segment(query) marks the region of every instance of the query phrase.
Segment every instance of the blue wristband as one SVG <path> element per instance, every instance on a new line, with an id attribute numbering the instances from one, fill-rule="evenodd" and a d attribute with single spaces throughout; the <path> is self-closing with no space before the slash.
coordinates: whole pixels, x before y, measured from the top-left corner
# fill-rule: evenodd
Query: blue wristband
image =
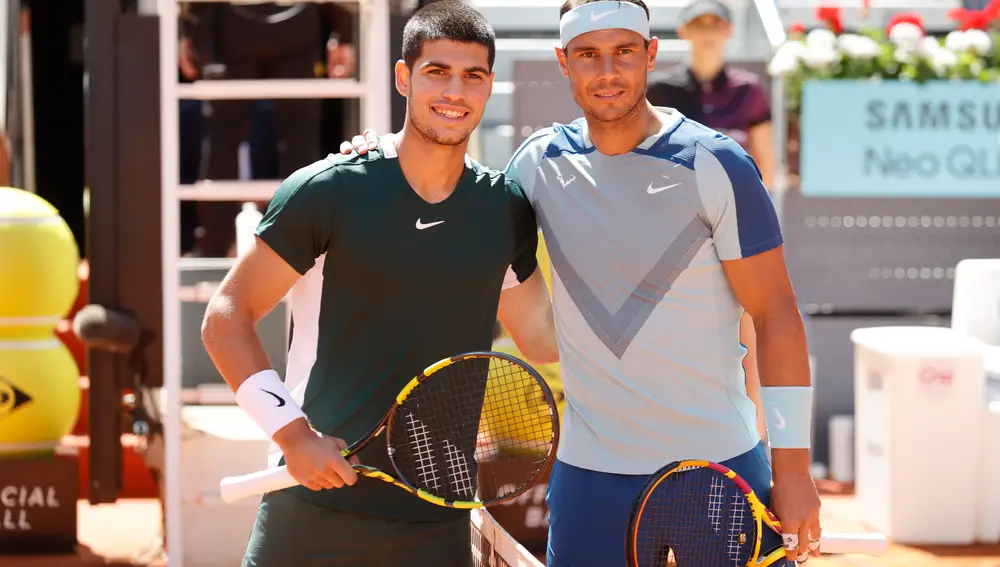
<path id="1" fill-rule="evenodd" d="M 805 386 L 792 386 L 788 387 L 761 387 L 761 394 L 767 427 L 770 448 L 808 449 L 811 445 L 811 434 L 813 403 L 813 388 Z"/>

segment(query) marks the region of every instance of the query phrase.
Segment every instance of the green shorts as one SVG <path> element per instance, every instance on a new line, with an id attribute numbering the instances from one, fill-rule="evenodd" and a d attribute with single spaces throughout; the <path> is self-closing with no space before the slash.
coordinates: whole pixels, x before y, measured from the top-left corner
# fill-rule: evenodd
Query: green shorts
<path id="1" fill-rule="evenodd" d="M 242 567 L 325 567 L 346 566 L 369 567 L 472 567 L 469 515 L 462 514 L 459 519 L 440 522 L 411 522 L 350 514 L 319 506 L 284 492 L 272 492 L 263 497 L 244 557 Z"/>

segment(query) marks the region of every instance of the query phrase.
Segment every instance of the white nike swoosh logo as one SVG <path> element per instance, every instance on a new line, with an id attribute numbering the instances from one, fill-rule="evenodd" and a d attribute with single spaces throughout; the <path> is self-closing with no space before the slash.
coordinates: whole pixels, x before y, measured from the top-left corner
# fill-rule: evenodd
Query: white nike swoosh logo
<path id="1" fill-rule="evenodd" d="M 443 223 L 446 221 L 439 221 L 428 223 L 422 223 L 420 218 L 418 218 L 415 225 L 418 230 L 423 230 Z"/>
<path id="2" fill-rule="evenodd" d="M 616 12 L 618 10 L 616 9 L 605 12 L 596 14 L 591 14 L 590 21 L 597 21 L 603 18 Z"/>
<path id="3" fill-rule="evenodd" d="M 785 419 L 779 410 L 775 410 L 774 412 L 776 419 L 774 426 L 775 429 L 782 429 L 786 428 L 787 424 Z"/>
<path id="4" fill-rule="evenodd" d="M 660 187 L 654 187 L 652 183 L 647 187 L 647 193 L 651 195 L 655 194 L 674 187 L 681 185 L 681 183 L 677 183 Z"/>

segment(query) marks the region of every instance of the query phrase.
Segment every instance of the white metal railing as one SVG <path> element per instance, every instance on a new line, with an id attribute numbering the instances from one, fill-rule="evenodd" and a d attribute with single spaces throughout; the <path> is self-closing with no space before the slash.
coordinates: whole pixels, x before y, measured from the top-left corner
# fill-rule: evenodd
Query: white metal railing
<path id="1" fill-rule="evenodd" d="M 387 133 L 391 128 L 389 52 L 389 0 L 303 0 L 309 1 L 351 3 L 359 6 L 359 33 L 360 81 L 316 79 L 240 81 L 222 80 L 180 85 L 177 80 L 179 0 L 145 0 L 139 4 L 141 10 L 158 14 L 160 29 L 161 141 L 161 186 L 163 298 L 163 343 L 165 475 L 165 501 L 169 567 L 182 567 L 184 559 L 181 474 L 182 388 L 181 373 L 179 239 L 180 234 L 179 203 L 183 200 L 267 201 L 277 187 L 274 182 L 215 180 L 182 187 L 179 183 L 178 101 L 184 99 L 212 100 L 218 99 L 329 98 L 359 98 L 362 109 L 362 124 Z M 260 0 L 230 0 L 230 3 L 251 4 Z M 214 0 L 186 0 L 204 2 Z"/>

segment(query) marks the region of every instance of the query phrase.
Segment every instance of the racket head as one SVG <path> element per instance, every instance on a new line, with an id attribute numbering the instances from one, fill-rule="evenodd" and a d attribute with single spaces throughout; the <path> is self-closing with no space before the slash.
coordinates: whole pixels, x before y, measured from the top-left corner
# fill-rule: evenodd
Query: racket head
<path id="1" fill-rule="evenodd" d="M 510 501 L 529 489 L 551 466 L 555 458 L 559 435 L 559 419 L 553 394 L 540 374 L 524 361 L 504 353 L 483 351 L 454 356 L 431 365 L 401 391 L 386 423 L 387 450 L 398 480 L 411 488 L 422 498 L 442 506 L 460 508 L 476 508 Z"/>
<path id="2" fill-rule="evenodd" d="M 735 567 L 755 565 L 760 551 L 762 519 L 766 511 L 748 484 L 733 471 L 719 464 L 702 460 L 688 460 L 671 463 L 652 475 L 634 505 L 628 528 L 626 546 L 628 567 L 664 567 L 671 552 L 678 567 L 730 566 Z"/>

